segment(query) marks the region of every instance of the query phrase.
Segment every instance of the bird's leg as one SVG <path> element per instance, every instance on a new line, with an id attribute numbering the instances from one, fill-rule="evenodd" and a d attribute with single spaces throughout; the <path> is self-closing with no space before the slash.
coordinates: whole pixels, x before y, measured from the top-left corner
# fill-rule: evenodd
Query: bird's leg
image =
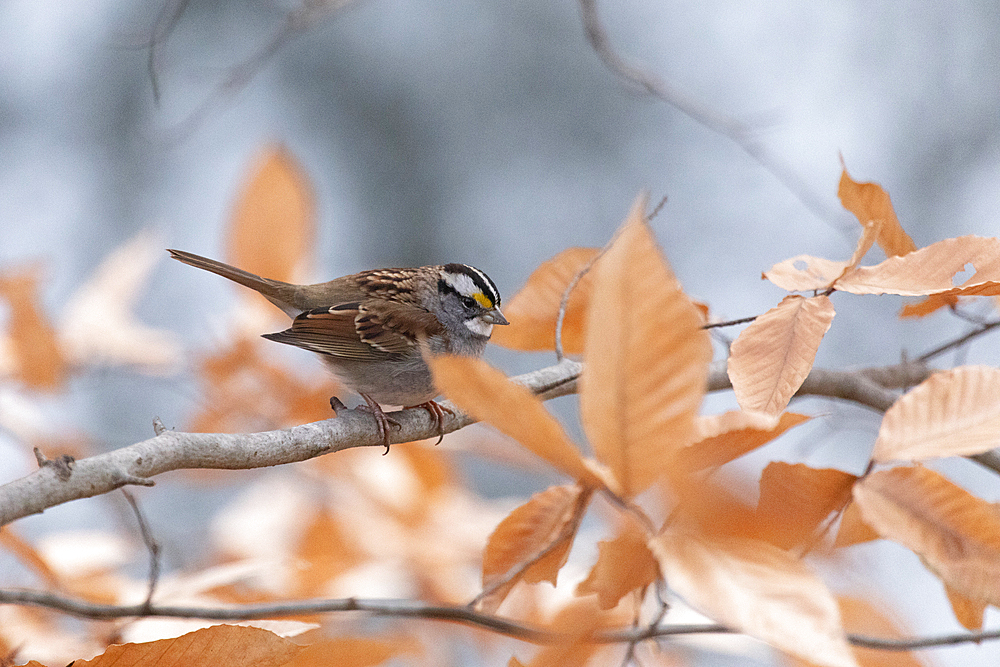
<path id="1" fill-rule="evenodd" d="M 382 438 L 385 447 L 385 451 L 383 455 L 388 454 L 390 448 L 389 435 L 389 425 L 394 425 L 397 429 L 401 429 L 401 424 L 397 421 L 387 416 L 378 403 L 366 394 L 361 393 L 360 395 L 365 401 L 368 406 L 359 406 L 358 409 L 364 410 L 370 412 L 375 419 L 378 427 L 379 434 Z"/>
<path id="2" fill-rule="evenodd" d="M 454 411 L 441 405 L 433 400 L 425 402 L 414 406 L 406 406 L 409 408 L 422 408 L 428 411 L 431 415 L 433 421 L 434 421 L 439 438 L 435 445 L 440 444 L 444 437 L 443 426 L 445 412 L 453 416 L 456 415 Z"/>

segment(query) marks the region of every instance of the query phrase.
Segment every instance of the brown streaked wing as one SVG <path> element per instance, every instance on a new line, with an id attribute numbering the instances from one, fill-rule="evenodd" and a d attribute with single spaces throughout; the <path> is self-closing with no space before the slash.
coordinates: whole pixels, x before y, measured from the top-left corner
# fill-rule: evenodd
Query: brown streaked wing
<path id="1" fill-rule="evenodd" d="M 382 360 L 390 356 L 387 352 L 381 351 L 361 339 L 355 324 L 355 320 L 359 313 L 359 304 L 346 304 L 333 308 L 321 308 L 305 312 L 294 319 L 291 328 L 281 332 L 263 335 L 267 339 L 303 348 L 316 353 L 348 359 L 367 361 Z"/>
<path id="2" fill-rule="evenodd" d="M 396 301 L 369 301 L 360 307 L 355 322 L 358 334 L 362 340 L 385 352 L 405 354 L 411 351 L 420 335 L 431 336 L 442 335 L 443 329 L 437 317 L 428 311 L 410 304 Z"/>

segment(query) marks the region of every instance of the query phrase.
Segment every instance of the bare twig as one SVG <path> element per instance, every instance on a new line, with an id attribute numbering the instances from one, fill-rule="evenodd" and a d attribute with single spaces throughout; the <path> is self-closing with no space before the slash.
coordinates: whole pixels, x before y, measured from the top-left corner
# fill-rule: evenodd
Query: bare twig
<path id="1" fill-rule="evenodd" d="M 161 566 L 160 559 L 161 548 L 154 536 L 134 496 L 127 489 L 123 488 L 121 490 L 136 517 L 142 538 L 150 557 L 150 565 L 146 598 L 143 607 L 148 610 L 152 604 L 152 600 L 159 579 Z"/>
<path id="2" fill-rule="evenodd" d="M 824 202 L 795 171 L 792 167 L 780 159 L 770 151 L 757 139 L 753 128 L 742 122 L 718 112 L 652 73 L 624 59 L 612 46 L 606 30 L 597 12 L 596 0 L 579 0 L 584 28 L 589 42 L 599 57 L 614 74 L 668 104 L 710 130 L 727 137 L 776 178 L 808 209 L 827 224 L 847 235 L 849 227 L 838 223 L 835 215 Z"/>
<path id="3" fill-rule="evenodd" d="M 703 325 L 701 329 L 708 329 L 719 328 L 743 324 L 755 321 L 758 316 L 751 316 L 749 317 L 741 318 L 739 319 L 712 323 Z"/>
<path id="4" fill-rule="evenodd" d="M 551 644 L 566 641 L 567 635 L 476 611 L 466 606 L 435 605 L 388 599 L 317 599 L 287 602 L 216 607 L 189 607 L 162 605 L 105 605 L 38 591 L 0 590 L 0 604 L 16 604 L 36 606 L 63 612 L 77 617 L 101 620 L 135 617 L 158 617 L 191 618 L 226 621 L 275 618 L 308 614 L 343 612 L 360 612 L 379 617 L 443 620 L 481 628 L 533 644 Z M 849 634 L 848 641 L 854 646 L 891 651 L 902 651 L 1000 639 L 1000 630 L 982 632 L 962 633 L 932 637 L 901 639 L 889 639 Z M 733 634 L 732 630 L 720 624 L 691 624 L 687 625 L 661 625 L 630 629 L 605 631 L 588 638 L 593 642 L 603 644 L 634 643 L 648 639 L 703 634 Z"/>
<path id="5" fill-rule="evenodd" d="M 951 341 L 945 343 L 917 357 L 917 361 L 921 363 L 925 363 L 938 356 L 950 350 L 957 348 L 982 335 L 1000 326 L 1000 320 L 996 320 L 991 322 L 985 323 L 973 330 Z"/>

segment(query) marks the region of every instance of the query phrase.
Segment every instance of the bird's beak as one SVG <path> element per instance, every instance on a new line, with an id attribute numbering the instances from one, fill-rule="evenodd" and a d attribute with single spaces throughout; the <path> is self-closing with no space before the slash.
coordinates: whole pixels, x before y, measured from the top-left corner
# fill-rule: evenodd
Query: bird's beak
<path id="1" fill-rule="evenodd" d="M 495 325 L 509 325 L 508 321 L 497 307 L 492 308 L 480 315 L 480 319 L 484 322 Z"/>

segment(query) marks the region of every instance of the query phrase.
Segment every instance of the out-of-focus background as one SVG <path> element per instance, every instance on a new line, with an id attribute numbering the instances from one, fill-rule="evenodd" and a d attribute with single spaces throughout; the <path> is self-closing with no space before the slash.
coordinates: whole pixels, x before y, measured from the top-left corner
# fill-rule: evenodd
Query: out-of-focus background
<path id="1" fill-rule="evenodd" d="M 734 141 L 616 77 L 587 43 L 577 2 L 366 1 L 321 8 L 279 40 L 295 3 L 4 0 L 0 13 L 0 269 L 38 262 L 43 309 L 58 321 L 62 305 L 107 255 L 145 228 L 157 233 L 163 245 L 223 257 L 225 226 L 250 167 L 266 146 L 281 143 L 299 161 L 315 192 L 319 227 L 312 278 L 323 280 L 366 268 L 460 261 L 482 267 L 509 296 L 541 261 L 572 245 L 603 246 L 643 188 L 668 202 L 652 225 L 684 287 L 722 319 L 756 314 L 774 306 L 783 292 L 758 278 L 771 264 L 802 252 L 843 260 L 852 250 L 859 228 L 835 197 L 842 158 L 856 180 L 876 180 L 890 193 L 900 220 L 919 246 L 963 234 L 998 235 L 1000 202 L 1000 11 L 989 1 L 949 4 L 842 1 L 823 3 L 627 0 L 597 6 L 614 49 L 702 105 L 700 109 L 744 123 L 743 141 L 768 157 L 769 170 Z M 75 379 L 68 395 L 40 412 L 50 426 L 80 429 L 110 449 L 149 437 L 151 416 L 179 425 L 195 410 L 198 394 L 182 376 L 155 377 L 111 369 Z M 816 362 L 831 367 L 893 363 L 904 352 L 919 354 L 969 326 L 944 312 L 920 321 L 897 320 L 900 299 L 836 296 L 837 318 Z M 141 321 L 174 332 L 192 350 L 214 335 L 212 313 L 233 305 L 234 291 L 220 279 L 162 260 L 135 307 Z M 890 550 L 878 579 L 904 602 L 896 609 L 918 633 L 955 630 L 941 592 L 911 554 Z M 862 461 L 878 424 L 876 415 L 843 407 L 789 447 L 789 459 L 808 457 L 818 465 Z M 24 475 L 34 464 L 0 437 L 0 482 Z M 964 664 L 998 654 L 996 645 L 935 651 L 936 664 Z M 551 357 L 491 351 L 492 359 L 513 374 L 546 364 Z M 963 351 L 959 361 L 996 363 L 996 341 L 984 340 Z M 4 388 L 0 408 L 10 420 L 37 409 Z M 962 480 L 986 499 L 999 499 L 994 478 L 973 473 Z M 93 510 L 77 503 L 46 515 L 86 525 Z M 490 495 L 524 492 L 488 480 L 482 482 Z M 724 396 L 713 407 L 732 405 Z"/>

